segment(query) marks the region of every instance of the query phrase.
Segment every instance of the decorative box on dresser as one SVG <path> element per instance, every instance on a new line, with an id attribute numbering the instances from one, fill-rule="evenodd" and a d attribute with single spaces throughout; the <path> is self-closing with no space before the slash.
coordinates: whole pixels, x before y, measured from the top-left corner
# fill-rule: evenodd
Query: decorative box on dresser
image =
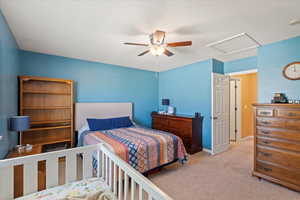
<path id="1" fill-rule="evenodd" d="M 191 154 L 198 153 L 196 152 L 202 151 L 202 125 L 203 117 L 201 116 L 195 116 L 195 117 L 179 115 L 171 115 L 159 114 L 156 112 L 152 112 L 151 117 L 152 115 L 152 128 L 155 129 L 164 131 L 169 132 L 181 138 L 183 142 L 188 153 Z"/>
<path id="2" fill-rule="evenodd" d="M 296 191 L 300 191 L 300 105 L 294 104 L 254 104 L 254 134 L 255 138 L 254 143 L 254 168 L 253 175 L 280 184 Z"/>

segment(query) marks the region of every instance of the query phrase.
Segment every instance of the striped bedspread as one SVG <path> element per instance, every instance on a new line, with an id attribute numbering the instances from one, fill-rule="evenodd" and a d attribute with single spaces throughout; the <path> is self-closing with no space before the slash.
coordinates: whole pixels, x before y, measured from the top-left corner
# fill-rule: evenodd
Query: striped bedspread
<path id="1" fill-rule="evenodd" d="M 83 144 L 85 145 L 96 144 L 100 142 L 104 142 L 120 157 L 127 162 L 133 167 L 142 173 L 173 161 L 176 159 L 178 159 L 183 162 L 187 160 L 187 156 L 185 148 L 181 139 L 173 134 L 156 130 L 139 127 L 131 127 L 129 128 L 123 128 L 104 131 L 89 132 L 83 136 Z"/>

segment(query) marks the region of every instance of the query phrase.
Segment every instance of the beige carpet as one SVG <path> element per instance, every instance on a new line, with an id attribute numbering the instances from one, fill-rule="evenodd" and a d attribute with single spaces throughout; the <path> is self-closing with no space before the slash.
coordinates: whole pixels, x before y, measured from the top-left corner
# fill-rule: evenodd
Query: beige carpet
<path id="1" fill-rule="evenodd" d="M 263 180 L 259 182 L 259 179 L 252 176 L 251 172 L 253 164 L 253 140 L 242 141 L 241 144 L 232 145 L 230 149 L 226 152 L 215 156 L 211 156 L 203 152 L 192 155 L 187 165 L 174 164 L 165 168 L 160 172 L 149 177 L 151 181 L 152 181 L 164 191 L 176 200 L 300 200 L 300 193 L 295 192 L 286 188 L 280 186 Z"/>

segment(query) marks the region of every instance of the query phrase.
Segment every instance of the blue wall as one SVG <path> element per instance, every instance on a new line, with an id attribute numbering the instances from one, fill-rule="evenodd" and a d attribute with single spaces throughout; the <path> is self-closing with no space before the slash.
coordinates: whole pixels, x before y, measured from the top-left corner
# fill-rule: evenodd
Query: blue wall
<path id="1" fill-rule="evenodd" d="M 241 59 L 231 61 L 227 62 L 224 63 L 224 71 L 225 73 L 236 72 L 248 70 L 257 69 L 257 57 L 255 56 L 251 57 L 249 57 Z"/>
<path id="2" fill-rule="evenodd" d="M 203 144 L 204 148 L 211 149 L 211 119 L 210 121 L 211 113 L 211 74 L 213 70 L 213 60 L 209 60 L 205 61 L 199 62 L 182 67 L 166 71 L 159 73 L 159 103 L 162 98 L 169 98 L 171 105 L 176 107 L 176 112 L 179 114 L 183 114 L 194 115 L 195 112 L 200 112 L 204 116 L 203 129 Z M 219 65 L 215 69 L 221 70 Z"/>
<path id="3" fill-rule="evenodd" d="M 42 76 L 75 80 L 76 102 L 134 102 L 134 117 L 137 122 L 147 126 L 151 126 L 151 112 L 157 110 L 158 106 L 157 100 L 158 98 L 158 73 L 153 72 L 128 68 L 100 63 L 84 61 L 75 59 L 41 54 L 25 51 L 20 51 L 21 63 L 21 71 L 23 75 Z"/>
<path id="4" fill-rule="evenodd" d="M 300 80 L 293 81 L 284 78 L 282 74 L 283 67 L 289 63 L 296 61 L 300 61 L 300 37 L 295 37 L 297 38 L 293 38 L 268 45 L 263 46 L 258 49 L 258 67 L 259 75 L 258 79 L 259 83 L 259 102 L 270 102 L 273 96 L 273 93 L 278 92 L 286 93 L 289 98 L 296 99 L 300 99 Z"/>
<path id="5" fill-rule="evenodd" d="M 7 125 L 8 118 L 12 116 L 17 114 L 18 96 L 17 76 L 19 72 L 19 61 L 17 45 L 15 40 L 0 10 L 0 135 L 4 137 L 0 142 L 0 160 L 7 154 L 9 148 L 13 147 L 17 142 L 17 134 L 9 132 Z"/>

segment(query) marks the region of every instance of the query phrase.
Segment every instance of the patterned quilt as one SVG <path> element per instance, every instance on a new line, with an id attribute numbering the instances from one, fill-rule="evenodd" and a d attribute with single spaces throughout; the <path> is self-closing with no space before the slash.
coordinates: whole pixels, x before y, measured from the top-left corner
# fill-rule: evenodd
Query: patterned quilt
<path id="1" fill-rule="evenodd" d="M 187 161 L 187 156 L 185 148 L 181 139 L 173 134 L 161 131 L 139 127 L 131 127 L 127 128 L 123 128 L 104 131 L 88 132 L 84 134 L 83 139 L 83 145 L 87 145 L 96 144 L 102 142 L 108 144 L 109 148 L 113 150 L 116 154 L 140 172 L 142 173 L 173 161 L 177 159 L 182 162 Z"/>

